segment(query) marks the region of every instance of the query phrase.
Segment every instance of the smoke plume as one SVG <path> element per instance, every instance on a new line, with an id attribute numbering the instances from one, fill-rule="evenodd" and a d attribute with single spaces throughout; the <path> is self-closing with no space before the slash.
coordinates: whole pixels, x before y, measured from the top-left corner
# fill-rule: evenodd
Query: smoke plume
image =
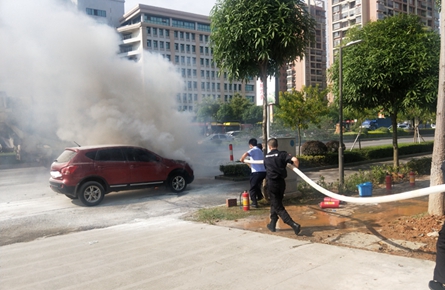
<path id="1" fill-rule="evenodd" d="M 0 91 L 5 91 L 17 104 L 21 104 L 22 110 L 15 109 L 15 125 L 28 134 L 57 138 L 63 141 L 76 142 L 82 145 L 105 144 L 129 144 L 145 146 L 164 156 L 186 159 L 183 153 L 188 141 L 193 139 L 190 134 L 189 116 L 178 112 L 175 103 L 177 94 L 183 85 L 183 81 L 172 65 L 160 56 L 146 52 L 143 62 L 135 62 L 119 57 L 118 53 L 121 40 L 114 28 L 98 23 L 84 13 L 78 11 L 68 3 L 55 0 L 20 0 L 10 1 L 0 0 L 0 38 L 2 42 L 0 54 Z"/>

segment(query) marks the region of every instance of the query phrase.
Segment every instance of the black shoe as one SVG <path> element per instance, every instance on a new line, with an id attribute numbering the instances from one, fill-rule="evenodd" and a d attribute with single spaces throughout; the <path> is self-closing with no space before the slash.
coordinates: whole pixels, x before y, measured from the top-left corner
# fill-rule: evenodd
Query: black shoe
<path id="1" fill-rule="evenodd" d="M 258 197 L 257 195 L 257 201 L 259 201 L 263 199 L 263 195 L 259 195 Z"/>
<path id="2" fill-rule="evenodd" d="M 438 290 L 445 289 L 445 288 L 444 284 L 434 280 L 431 280 L 428 285 L 429 287 L 429 289 L 434 290 Z"/>
<path id="3" fill-rule="evenodd" d="M 267 223 L 267 228 L 272 232 L 276 232 L 276 223 L 272 223 L 272 220 L 268 225 Z"/>
<path id="4" fill-rule="evenodd" d="M 256 204 L 251 204 L 250 207 L 252 208 L 256 208 L 254 209 L 258 208 L 258 205 Z"/>
<path id="5" fill-rule="evenodd" d="M 296 235 L 298 235 L 301 229 L 301 226 L 297 223 L 294 222 L 291 224 L 290 225 L 294 231 Z"/>

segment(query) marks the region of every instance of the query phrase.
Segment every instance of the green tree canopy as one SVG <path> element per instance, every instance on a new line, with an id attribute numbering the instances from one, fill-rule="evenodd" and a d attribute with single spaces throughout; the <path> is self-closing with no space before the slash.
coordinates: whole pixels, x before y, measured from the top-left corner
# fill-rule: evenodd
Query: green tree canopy
<path id="1" fill-rule="evenodd" d="M 376 109 L 388 112 L 392 120 L 393 127 L 396 127 L 398 113 L 402 112 L 411 107 L 422 107 L 429 106 L 437 100 L 440 42 L 439 35 L 422 24 L 417 16 L 402 14 L 366 24 L 363 28 L 355 27 L 349 31 L 343 44 L 342 70 L 343 76 L 342 81 L 343 105 L 355 109 Z M 338 56 L 330 70 L 330 77 L 333 82 L 335 94 L 339 96 L 339 59 Z M 393 130 L 394 165 L 399 166 L 398 156 L 397 130 Z M 346 43 L 360 40 L 361 42 L 350 46 Z"/>
<path id="2" fill-rule="evenodd" d="M 279 121 L 293 129 L 297 129 L 298 133 L 299 147 L 299 151 L 301 146 L 301 130 L 306 129 L 310 123 L 317 124 L 320 122 L 322 116 L 328 113 L 328 103 L 326 98 L 328 90 L 320 90 L 318 86 L 316 87 L 309 86 L 307 87 L 302 87 L 301 91 L 292 90 L 292 92 L 288 92 L 280 93 L 280 99 L 277 112 L 274 115 Z"/>
<path id="3" fill-rule="evenodd" d="M 213 50 L 213 57 L 218 67 L 228 73 L 229 79 L 246 80 L 256 76 L 262 80 L 264 95 L 267 96 L 267 76 L 276 74 L 280 66 L 299 57 L 302 58 L 314 35 L 315 22 L 308 12 L 306 4 L 299 0 L 218 0 L 210 13 L 211 27 L 211 43 Z M 263 132 L 264 136 L 268 135 L 266 123 L 267 119 L 266 101 L 263 105 Z"/>
<path id="4" fill-rule="evenodd" d="M 221 106 L 221 104 L 218 100 L 214 100 L 208 97 L 207 98 L 203 98 L 201 103 L 198 106 L 197 115 L 197 119 L 202 122 L 213 121 L 211 120 L 216 120 L 217 116 L 217 113 Z"/>

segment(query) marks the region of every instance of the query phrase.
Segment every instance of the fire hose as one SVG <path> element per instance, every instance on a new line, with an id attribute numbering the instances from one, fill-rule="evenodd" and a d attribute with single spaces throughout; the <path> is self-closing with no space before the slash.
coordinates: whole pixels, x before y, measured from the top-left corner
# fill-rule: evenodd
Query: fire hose
<path id="1" fill-rule="evenodd" d="M 288 164 L 287 166 L 296 174 L 302 178 L 306 182 L 315 189 L 321 193 L 327 196 L 341 201 L 353 203 L 364 204 L 381 203 L 397 201 L 401 200 L 414 198 L 424 196 L 431 194 L 445 192 L 445 184 L 438 185 L 416 190 L 409 191 L 391 195 L 386 196 L 372 197 L 351 197 L 338 194 L 327 190 L 316 183 L 303 173 L 296 167 L 294 165 Z M 243 162 L 253 164 L 263 164 L 263 160 L 249 160 L 245 159 Z"/>

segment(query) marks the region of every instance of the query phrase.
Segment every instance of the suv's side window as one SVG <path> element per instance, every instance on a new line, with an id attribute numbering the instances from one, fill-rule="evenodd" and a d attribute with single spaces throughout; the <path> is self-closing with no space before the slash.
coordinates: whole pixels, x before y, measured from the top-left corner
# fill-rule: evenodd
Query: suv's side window
<path id="1" fill-rule="evenodd" d="M 98 161 L 125 161 L 125 159 L 120 148 L 108 148 L 110 149 L 99 150 L 97 153 L 95 160 Z"/>
<path id="2" fill-rule="evenodd" d="M 126 154 L 129 161 L 144 162 L 153 162 L 157 161 L 157 160 L 156 156 L 148 151 L 138 148 L 126 148 Z"/>

